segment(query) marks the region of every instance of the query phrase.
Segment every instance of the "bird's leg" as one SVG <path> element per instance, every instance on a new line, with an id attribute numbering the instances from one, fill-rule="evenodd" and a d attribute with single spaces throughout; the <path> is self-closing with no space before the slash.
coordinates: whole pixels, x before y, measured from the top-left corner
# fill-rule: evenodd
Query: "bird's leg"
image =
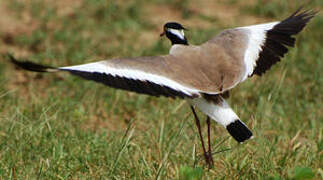
<path id="1" fill-rule="evenodd" d="M 209 158 L 208 157 L 204 143 L 202 135 L 201 130 L 200 122 L 196 113 L 193 106 L 191 106 L 192 111 L 194 115 L 196 126 L 197 126 L 200 137 L 200 139 L 202 146 L 204 154 L 205 159 L 207 164 L 210 166 Z"/>
<path id="2" fill-rule="evenodd" d="M 208 152 L 209 164 L 212 166 L 208 168 L 211 168 L 214 164 L 214 163 L 212 155 L 211 146 L 210 131 L 211 123 L 210 125 L 211 121 L 210 123 L 210 118 L 208 115 L 206 120 L 207 124 L 208 129 L 207 127 L 208 135 Z"/>

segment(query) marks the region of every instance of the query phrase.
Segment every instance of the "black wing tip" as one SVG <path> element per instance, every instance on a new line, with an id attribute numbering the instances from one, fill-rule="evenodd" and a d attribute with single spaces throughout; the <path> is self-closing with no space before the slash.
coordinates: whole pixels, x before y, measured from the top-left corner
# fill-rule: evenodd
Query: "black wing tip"
<path id="1" fill-rule="evenodd" d="M 253 134 L 252 133 L 245 124 L 238 119 L 226 126 L 226 128 L 230 134 L 234 139 L 240 143 L 242 143 L 247 140 L 253 138 Z"/>
<path id="2" fill-rule="evenodd" d="M 294 33 L 291 34 L 293 35 L 299 33 L 313 17 L 315 17 L 319 10 L 310 9 L 304 10 L 305 5 L 304 5 L 300 7 L 293 13 L 287 18 L 282 21 L 278 24 L 275 26 L 279 26 L 279 24 L 288 24 L 291 26 L 293 26 L 294 24 L 295 28 Z"/>
<path id="3" fill-rule="evenodd" d="M 289 17 L 296 17 L 294 16 L 303 17 L 311 18 L 313 17 L 320 11 L 318 10 L 311 9 L 303 10 L 304 9 L 306 5 L 302 5 Z"/>
<path id="4" fill-rule="evenodd" d="M 294 47 L 295 43 L 295 39 L 294 35 L 296 35 L 302 31 L 307 24 L 319 11 L 311 10 L 313 9 L 307 10 L 303 10 L 304 6 L 303 5 L 287 18 L 280 22 L 271 29 L 267 31 L 266 40 L 259 55 L 259 59 L 258 59 L 256 67 L 252 75 L 256 74 L 260 76 L 270 69 L 270 67 L 278 62 L 288 51 L 287 47 Z"/>
<path id="5" fill-rule="evenodd" d="M 7 56 L 11 62 L 12 63 L 18 67 L 19 67 L 26 70 L 37 72 L 48 72 L 57 70 L 57 68 L 52 67 L 34 63 L 29 61 L 25 61 L 16 59 L 11 53 L 7 53 Z"/>
<path id="6" fill-rule="evenodd" d="M 306 20 L 309 20 L 315 16 L 319 13 L 319 10 L 310 9 L 304 10 L 302 12 L 303 7 L 301 7 L 296 11 L 294 16 L 297 17 L 299 17 Z"/>
<path id="7" fill-rule="evenodd" d="M 12 55 L 14 54 L 8 53 L 4 56 L 7 56 L 11 62 L 11 63 L 16 64 L 18 64 L 19 61 Z"/>

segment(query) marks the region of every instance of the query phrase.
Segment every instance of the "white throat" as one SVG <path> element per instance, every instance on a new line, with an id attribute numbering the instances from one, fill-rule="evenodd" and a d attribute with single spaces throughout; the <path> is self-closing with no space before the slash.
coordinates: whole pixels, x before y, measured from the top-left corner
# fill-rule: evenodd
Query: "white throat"
<path id="1" fill-rule="evenodd" d="M 175 35 L 181 39 L 184 40 L 185 38 L 184 34 L 184 30 L 183 29 L 177 30 L 179 29 L 168 29 L 169 32 Z"/>

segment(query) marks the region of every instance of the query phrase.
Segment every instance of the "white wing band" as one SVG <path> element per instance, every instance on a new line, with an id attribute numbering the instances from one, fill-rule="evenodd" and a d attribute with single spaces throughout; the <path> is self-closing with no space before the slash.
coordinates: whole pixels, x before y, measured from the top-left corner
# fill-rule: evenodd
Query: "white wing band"
<path id="1" fill-rule="evenodd" d="M 129 79 L 144 81 L 148 81 L 156 84 L 166 86 L 177 91 L 183 92 L 185 94 L 190 96 L 194 95 L 198 95 L 200 94 L 198 90 L 186 86 L 166 77 L 141 71 L 141 70 L 125 68 L 121 68 L 113 67 L 110 66 L 107 61 L 102 61 L 98 62 L 92 63 L 87 64 L 72 66 L 58 68 L 61 70 L 70 70 L 87 72 L 94 73 L 94 72 L 101 73 L 114 76 L 123 77 Z"/>
<path id="2" fill-rule="evenodd" d="M 260 52 L 262 51 L 262 47 L 266 39 L 266 32 L 271 29 L 277 24 L 280 22 L 271 22 L 273 23 L 269 23 L 256 25 L 241 27 L 238 28 L 241 29 L 245 29 L 249 30 L 248 46 L 247 47 L 244 57 L 246 72 L 242 79 L 242 81 L 252 74 L 256 65 L 256 62 L 259 57 Z"/>

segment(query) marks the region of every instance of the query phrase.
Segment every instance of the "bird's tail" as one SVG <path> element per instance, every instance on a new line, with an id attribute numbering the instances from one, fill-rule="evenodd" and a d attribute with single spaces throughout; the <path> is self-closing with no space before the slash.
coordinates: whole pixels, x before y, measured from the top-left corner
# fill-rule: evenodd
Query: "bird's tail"
<path id="1" fill-rule="evenodd" d="M 224 126 L 233 138 L 240 143 L 241 143 L 253 137 L 252 133 L 248 128 L 239 118 L 230 107 L 225 100 L 221 97 L 219 97 L 219 101 L 215 102 L 213 102 L 209 101 L 204 98 L 196 98 L 192 100 L 191 101 L 192 105 L 196 106 L 198 108 L 204 113 L 217 122 Z"/>
<path id="2" fill-rule="evenodd" d="M 244 142 L 244 141 L 249 139 L 253 137 L 253 135 L 252 133 L 244 123 L 238 119 L 226 126 L 226 128 L 230 134 L 234 139 L 240 143 Z"/>
<path id="3" fill-rule="evenodd" d="M 23 69 L 31 71 L 40 72 L 56 72 L 60 70 L 56 68 L 55 67 L 47 66 L 39 64 L 34 63 L 29 61 L 22 61 L 18 60 L 13 56 L 10 54 L 8 54 L 8 56 L 11 62 L 17 66 Z"/>

